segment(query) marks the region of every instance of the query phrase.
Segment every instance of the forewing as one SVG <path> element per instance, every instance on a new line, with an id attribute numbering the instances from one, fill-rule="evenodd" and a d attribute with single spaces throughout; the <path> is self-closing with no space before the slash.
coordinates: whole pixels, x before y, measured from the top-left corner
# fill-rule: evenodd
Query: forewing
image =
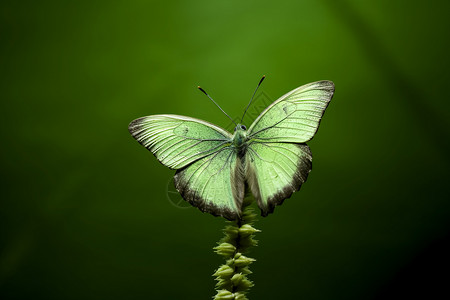
<path id="1" fill-rule="evenodd" d="M 284 142 L 303 143 L 309 141 L 313 137 L 317 130 L 324 112 L 334 93 L 334 84 L 330 81 L 320 81 L 304 85 L 286 94 L 267 107 L 252 124 L 248 131 L 248 138 L 266 142 Z"/>
<path id="2" fill-rule="evenodd" d="M 151 115 L 153 116 L 142 117 L 131 122 L 128 128 L 131 134 L 136 140 L 153 153 L 158 160 L 167 167 L 174 169 L 180 169 L 190 164 L 199 159 L 216 152 L 231 143 L 231 134 L 219 127 L 205 121 L 188 117 L 176 115 Z"/>
<path id="3" fill-rule="evenodd" d="M 273 212 L 276 205 L 280 205 L 285 199 L 290 197 L 294 191 L 298 191 L 303 183 L 305 182 L 312 167 L 312 157 L 309 147 L 305 144 L 275 143 L 253 143 L 248 146 L 248 150 L 245 157 L 246 167 L 246 178 L 251 191 L 255 198 L 263 216 Z"/>
<path id="4" fill-rule="evenodd" d="M 210 213 L 217 216 L 222 216 L 230 220 L 236 219 L 241 213 L 241 207 L 244 195 L 244 181 L 241 163 L 233 147 L 226 147 L 213 154 L 203 158 L 184 168 L 177 171 L 174 178 L 175 186 L 185 200 L 197 207 L 202 211 Z"/>

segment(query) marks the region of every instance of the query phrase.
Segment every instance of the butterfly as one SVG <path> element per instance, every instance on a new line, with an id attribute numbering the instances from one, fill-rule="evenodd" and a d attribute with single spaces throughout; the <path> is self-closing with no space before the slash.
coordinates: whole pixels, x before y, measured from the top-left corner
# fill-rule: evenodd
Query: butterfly
<path id="1" fill-rule="evenodd" d="M 251 190 L 263 217 L 274 211 L 275 206 L 279 205 L 297 191 L 306 180 L 312 167 L 312 157 L 310 149 L 306 143 L 311 140 L 317 131 L 323 114 L 334 94 L 334 83 L 330 81 L 318 81 L 301 86 L 285 94 L 266 108 L 255 120 L 248 129 L 242 124 L 243 116 L 240 123 L 236 125 L 232 134 L 218 126 L 202 120 L 186 116 L 166 114 L 146 116 L 132 121 L 128 127 L 131 134 L 137 141 L 153 153 L 156 158 L 165 166 L 176 170 L 174 177 L 175 187 L 184 199 L 202 211 L 231 220 L 240 219 L 243 200 L 247 192 Z M 265 76 L 260 81 L 244 114 L 247 110 Z M 199 87 L 217 106 L 213 99 Z"/>

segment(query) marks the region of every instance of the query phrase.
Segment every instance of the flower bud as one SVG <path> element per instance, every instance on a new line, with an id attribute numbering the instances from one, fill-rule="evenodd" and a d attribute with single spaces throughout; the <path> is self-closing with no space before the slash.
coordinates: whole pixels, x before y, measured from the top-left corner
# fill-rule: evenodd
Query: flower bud
<path id="1" fill-rule="evenodd" d="M 222 243 L 220 244 L 214 248 L 216 253 L 223 256 L 227 257 L 231 257 L 235 252 L 236 251 L 236 247 L 229 243 Z"/>
<path id="2" fill-rule="evenodd" d="M 234 300 L 235 298 L 234 294 L 227 290 L 219 290 L 214 299 L 217 300 Z"/>
<path id="3" fill-rule="evenodd" d="M 233 268 L 227 265 L 223 265 L 218 269 L 217 269 L 215 273 L 212 275 L 224 278 L 225 277 L 231 277 L 234 272 Z"/>

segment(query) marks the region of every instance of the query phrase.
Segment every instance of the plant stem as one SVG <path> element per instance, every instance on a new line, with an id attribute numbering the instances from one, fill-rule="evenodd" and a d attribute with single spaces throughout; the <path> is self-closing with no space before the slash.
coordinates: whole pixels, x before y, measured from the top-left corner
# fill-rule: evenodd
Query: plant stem
<path id="1" fill-rule="evenodd" d="M 243 203 L 242 216 L 238 220 L 232 221 L 228 221 L 223 231 L 225 235 L 220 241 L 218 245 L 214 248 L 215 252 L 222 256 L 226 259 L 226 263 L 220 266 L 213 275 L 218 282 L 216 286 L 217 293 L 214 298 L 216 300 L 248 300 L 246 295 L 253 284 L 246 276 L 251 273 L 249 266 L 255 259 L 242 255 L 248 252 L 251 247 L 257 245 L 257 241 L 253 239 L 255 233 L 260 231 L 252 227 L 256 217 L 250 205 L 253 198 L 246 198 Z"/>

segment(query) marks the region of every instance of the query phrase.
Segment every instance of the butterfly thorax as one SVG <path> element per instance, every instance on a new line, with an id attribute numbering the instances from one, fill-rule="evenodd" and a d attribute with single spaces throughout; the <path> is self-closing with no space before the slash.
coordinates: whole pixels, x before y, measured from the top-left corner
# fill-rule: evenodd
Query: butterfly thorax
<path id="1" fill-rule="evenodd" d="M 238 153 L 242 155 L 245 151 L 245 147 L 247 138 L 247 130 L 245 126 L 246 125 L 238 124 L 235 129 L 235 131 L 233 137 L 233 144 L 236 148 L 238 151 Z"/>

